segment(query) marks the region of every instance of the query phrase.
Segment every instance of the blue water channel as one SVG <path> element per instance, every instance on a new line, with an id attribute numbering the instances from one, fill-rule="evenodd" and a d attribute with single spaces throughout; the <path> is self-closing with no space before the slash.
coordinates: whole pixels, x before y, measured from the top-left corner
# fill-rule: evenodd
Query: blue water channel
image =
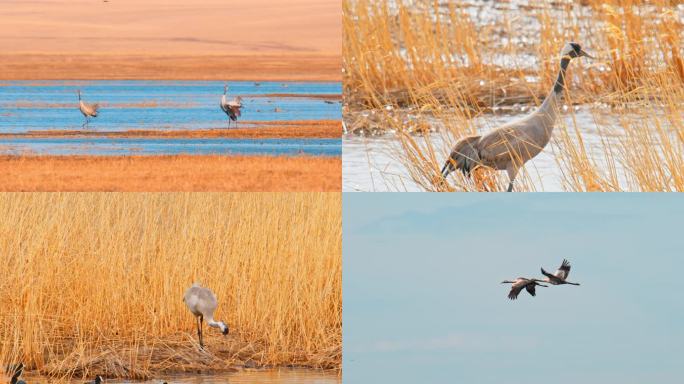
<path id="1" fill-rule="evenodd" d="M 77 90 L 81 90 L 83 101 L 100 104 L 100 115 L 89 122 L 88 131 L 106 132 L 133 130 L 185 130 L 223 128 L 227 125 L 227 117 L 219 107 L 224 81 L 157 81 L 135 80 L 93 81 L 59 80 L 55 81 L 0 81 L 0 133 L 23 133 L 31 131 L 60 130 L 81 130 L 84 119 L 78 108 Z M 156 139 L 144 138 L 68 137 L 64 138 L 0 138 L 0 154 L 21 153 L 66 154 L 269 154 L 289 155 L 302 154 L 339 156 L 341 152 L 341 139 L 274 139 L 180 138 Z M 228 98 L 241 95 L 244 107 L 240 123 L 242 128 L 259 129 L 259 125 L 250 122 L 310 120 L 341 120 L 341 83 L 305 82 L 244 82 L 228 82 L 229 90 Z"/>

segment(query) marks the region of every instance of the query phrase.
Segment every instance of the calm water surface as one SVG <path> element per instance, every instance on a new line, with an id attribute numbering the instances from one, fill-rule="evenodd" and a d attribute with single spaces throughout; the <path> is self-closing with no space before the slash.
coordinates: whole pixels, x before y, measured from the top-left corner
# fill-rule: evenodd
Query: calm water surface
<path id="1" fill-rule="evenodd" d="M 96 131 L 116 131 L 130 129 L 195 129 L 225 127 L 227 118 L 219 106 L 224 83 L 215 81 L 59 81 L 10 81 L 0 82 L 0 132 L 18 133 L 33 130 L 65 130 L 80 129 L 85 120 L 78 109 L 77 89 L 81 90 L 83 98 L 87 103 L 101 103 L 100 116 L 91 120 L 89 128 Z M 314 95 L 341 95 L 341 83 L 285 82 L 229 82 L 229 97 L 242 95 L 244 107 L 241 121 L 279 121 L 341 119 L 341 107 L 338 100 L 302 97 Z M 288 94 L 298 97 L 283 97 L 268 95 Z"/>
<path id="2" fill-rule="evenodd" d="M 0 133 L 21 133 L 32 131 L 81 129 L 84 119 L 79 110 L 76 90 L 81 89 L 85 102 L 101 104 L 100 116 L 91 120 L 88 129 L 95 132 L 125 131 L 130 129 L 155 130 L 182 129 L 188 130 L 226 127 L 227 117 L 219 106 L 224 82 L 210 81 L 61 81 L 0 81 Z M 267 139 L 187 138 L 158 139 L 142 138 L 67 138 L 0 138 L 0 154 L 117 155 L 141 154 L 150 155 L 185 153 L 189 154 L 294 155 L 304 154 L 309 155 L 341 156 L 341 143 L 340 139 Z M 243 97 L 242 127 L 260 128 L 243 123 L 249 121 L 341 120 L 340 83 L 298 82 L 229 82 L 229 98 L 239 95 Z"/>

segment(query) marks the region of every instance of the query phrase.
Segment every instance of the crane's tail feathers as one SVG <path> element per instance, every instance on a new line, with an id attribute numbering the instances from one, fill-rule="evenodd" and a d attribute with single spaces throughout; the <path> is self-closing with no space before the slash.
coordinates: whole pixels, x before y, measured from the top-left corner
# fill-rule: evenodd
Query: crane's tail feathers
<path id="1" fill-rule="evenodd" d="M 91 107 L 93 112 L 92 114 L 95 118 L 98 114 L 99 110 L 100 107 L 99 104 L 92 104 Z"/>
<path id="2" fill-rule="evenodd" d="M 472 170 L 479 164 L 480 160 L 479 154 L 477 149 L 475 146 L 482 136 L 470 136 L 461 140 L 456 144 L 441 171 L 442 177 L 446 178 L 450 173 L 457 169 L 459 169 L 464 175 L 469 177 Z"/>

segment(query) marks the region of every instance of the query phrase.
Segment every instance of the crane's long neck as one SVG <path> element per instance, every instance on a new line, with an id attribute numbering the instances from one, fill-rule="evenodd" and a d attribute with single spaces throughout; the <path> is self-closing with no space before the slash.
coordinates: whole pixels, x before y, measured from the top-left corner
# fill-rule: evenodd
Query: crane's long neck
<path id="1" fill-rule="evenodd" d="M 563 92 L 565 85 L 565 76 L 567 68 L 570 62 L 570 57 L 563 57 L 561 60 L 559 73 L 555 84 L 554 85 L 553 92 L 559 94 Z"/>
<path id="2" fill-rule="evenodd" d="M 560 67 L 557 79 L 551 91 L 544 100 L 541 106 L 536 112 L 544 117 L 544 123 L 546 134 L 550 136 L 552 130 L 559 113 L 560 102 L 565 86 L 565 81 L 566 71 L 570 61 L 570 57 L 563 57 L 561 60 Z"/>

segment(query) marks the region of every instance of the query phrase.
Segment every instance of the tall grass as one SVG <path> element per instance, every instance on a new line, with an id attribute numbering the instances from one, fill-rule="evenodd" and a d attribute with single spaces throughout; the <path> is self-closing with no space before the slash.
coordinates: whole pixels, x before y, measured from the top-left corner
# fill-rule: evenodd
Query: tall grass
<path id="1" fill-rule="evenodd" d="M 565 105 L 587 104 L 601 143 L 598 150 L 587 143 L 586 127 L 574 119 L 573 109 L 569 108 L 570 122 L 558 123 L 553 147 L 565 190 L 598 190 L 683 191 L 684 133 L 681 126 L 684 115 L 684 27 L 675 1 L 657 0 L 646 3 L 633 0 L 522 3 L 518 2 L 466 2 L 344 0 L 344 67 L 345 119 L 351 132 L 367 133 L 396 132 L 401 148 L 395 155 L 418 186 L 429 191 L 476 190 L 497 190 L 506 183 L 505 177 L 485 170 L 474 183 L 457 176 L 445 182 L 438 173 L 452 145 L 462 137 L 495 127 L 474 124 L 474 119 L 503 111 L 520 112 L 540 103 L 550 89 L 557 74 L 560 48 L 568 41 L 577 41 L 598 60 L 574 60 L 569 71 L 569 90 L 565 96 Z M 534 190 L 531 180 L 534 169 L 521 176 L 516 190 Z M 607 114 L 622 116 L 618 124 L 603 118 Z"/>
<path id="2" fill-rule="evenodd" d="M 340 194 L 307 193 L 157 194 L 114 194 L 108 193 L 32 194 L 0 194 L 0 209 L 4 214 L 0 226 L 0 359 L 2 365 L 20 361 L 44 374 L 60 377 L 102 375 L 145 379 L 156 373 L 203 369 L 230 369 L 251 360 L 258 365 L 293 365 L 339 369 L 341 362 L 341 202 Z M 219 304 L 215 317 L 227 323 L 232 332 L 226 337 L 205 325 L 206 352 L 198 351 L 195 320 L 182 303 L 183 292 L 196 280 L 215 291 Z"/>

